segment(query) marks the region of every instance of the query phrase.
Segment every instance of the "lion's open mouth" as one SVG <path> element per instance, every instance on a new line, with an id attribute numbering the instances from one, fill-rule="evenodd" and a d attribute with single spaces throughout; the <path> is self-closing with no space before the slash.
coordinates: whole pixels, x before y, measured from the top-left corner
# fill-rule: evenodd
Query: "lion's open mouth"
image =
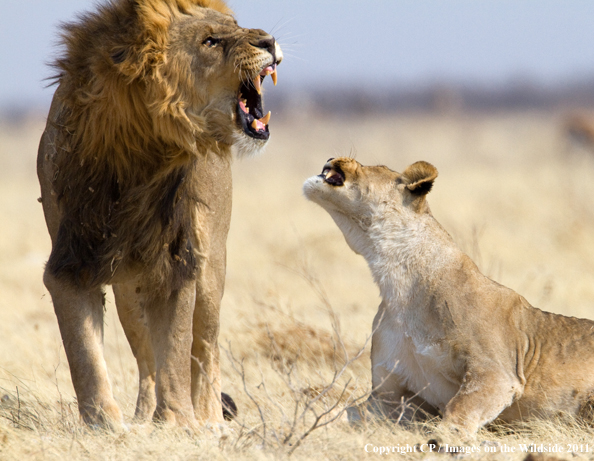
<path id="1" fill-rule="evenodd" d="M 263 103 L 261 93 L 261 85 L 267 75 L 271 75 L 274 84 L 276 85 L 277 79 L 277 64 L 275 63 L 266 67 L 257 75 L 251 81 L 243 82 L 240 87 L 238 96 L 237 109 L 238 122 L 249 137 L 267 140 L 270 134 L 268 125 L 270 120 L 271 113 L 263 114 Z"/>

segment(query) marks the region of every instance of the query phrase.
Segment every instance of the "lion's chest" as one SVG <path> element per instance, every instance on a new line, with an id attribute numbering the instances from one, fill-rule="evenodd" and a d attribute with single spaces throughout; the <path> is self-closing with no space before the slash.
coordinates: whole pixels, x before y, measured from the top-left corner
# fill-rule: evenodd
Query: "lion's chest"
<path id="1" fill-rule="evenodd" d="M 395 319 L 379 327 L 373 338 L 374 353 L 372 359 L 372 367 L 375 374 L 377 367 L 396 375 L 401 385 L 413 393 L 417 394 L 432 405 L 442 410 L 458 391 L 461 383 L 447 343 L 443 341 L 432 340 L 408 329 L 406 324 Z"/>

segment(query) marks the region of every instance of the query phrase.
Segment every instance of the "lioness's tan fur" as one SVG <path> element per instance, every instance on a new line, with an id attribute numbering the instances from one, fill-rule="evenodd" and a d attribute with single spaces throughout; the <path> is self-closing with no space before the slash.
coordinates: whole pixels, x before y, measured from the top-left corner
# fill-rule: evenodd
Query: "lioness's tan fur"
<path id="1" fill-rule="evenodd" d="M 350 247 L 366 259 L 381 293 L 382 301 L 374 321 L 371 353 L 373 394 L 365 405 L 349 412 L 354 420 L 370 411 L 396 418 L 410 419 L 412 415 L 402 403 L 410 399 L 424 405 L 429 412 L 436 409 L 443 415 L 442 427 L 472 435 L 482 426 L 498 418 L 507 423 L 536 416 L 549 417 L 563 412 L 586 418 L 592 418 L 594 387 L 594 321 L 547 313 L 533 307 L 520 295 L 482 275 L 475 264 L 457 247 L 449 235 L 432 216 L 426 198 L 438 171 L 427 162 L 418 162 L 410 166 L 401 174 L 382 166 L 363 166 L 351 158 L 337 158 L 326 163 L 323 174 L 309 179 L 304 184 L 305 196 L 327 210 L 343 233 Z"/>
<path id="2" fill-rule="evenodd" d="M 273 37 L 260 30 L 240 28 L 224 3 L 218 0 L 115 0 L 63 27 L 63 54 L 55 63 L 57 88 L 39 148 L 38 169 L 44 213 L 52 241 L 52 250 L 43 279 L 53 299 L 82 418 L 89 424 L 122 425 L 122 414 L 113 398 L 102 353 L 104 285 L 112 283 L 123 327 L 139 366 L 140 386 L 135 418 L 140 421 L 152 418 L 193 428 L 222 421 L 218 343 L 219 309 L 225 278 L 225 244 L 231 212 L 231 147 L 248 154 L 259 150 L 267 140 L 247 136 L 238 125 L 236 108 L 241 83 L 256 78 L 265 67 L 281 61 L 282 54 Z"/>

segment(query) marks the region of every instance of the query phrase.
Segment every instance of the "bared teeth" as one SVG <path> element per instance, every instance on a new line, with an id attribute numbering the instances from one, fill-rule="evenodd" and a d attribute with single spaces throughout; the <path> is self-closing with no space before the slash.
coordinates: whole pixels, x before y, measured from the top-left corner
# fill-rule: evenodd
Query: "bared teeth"
<path id="1" fill-rule="evenodd" d="M 260 122 L 265 125 L 268 125 L 271 117 L 271 112 L 269 111 L 265 116 L 259 119 Z"/>
<path id="2" fill-rule="evenodd" d="M 273 83 L 276 87 L 278 79 L 277 68 L 276 64 L 264 68 L 260 73 L 259 76 L 264 77 L 264 78 L 269 75 L 270 75 L 273 81 Z M 257 82 L 256 83 L 257 78 L 257 76 L 254 80 L 254 86 L 258 92 L 259 94 L 260 92 L 261 84 L 261 80 Z"/>
<path id="3" fill-rule="evenodd" d="M 332 168 L 329 168 L 324 170 L 322 174 L 324 175 L 325 179 L 326 182 L 334 186 L 342 186 L 344 183 L 344 178 L 342 174 Z"/>
<path id="4" fill-rule="evenodd" d="M 256 75 L 253 80 L 253 84 L 258 94 L 261 94 L 261 86 L 260 75 Z"/>
<path id="5" fill-rule="evenodd" d="M 269 122 L 271 117 L 271 113 L 269 112 L 268 111 L 267 115 L 259 119 L 254 119 L 251 124 L 251 127 L 256 131 L 261 131 L 265 130 Z"/>
<path id="6" fill-rule="evenodd" d="M 266 125 L 261 122 L 259 121 L 261 120 L 254 119 L 251 124 L 251 126 L 256 132 L 265 130 L 266 126 Z"/>

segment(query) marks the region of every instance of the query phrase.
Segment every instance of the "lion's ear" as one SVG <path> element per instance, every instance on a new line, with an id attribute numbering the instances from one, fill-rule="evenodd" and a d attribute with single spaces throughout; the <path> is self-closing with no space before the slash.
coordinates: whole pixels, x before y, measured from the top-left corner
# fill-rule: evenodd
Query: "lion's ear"
<path id="1" fill-rule="evenodd" d="M 432 165 L 424 161 L 419 161 L 407 167 L 403 174 L 403 181 L 406 185 L 406 187 L 413 195 L 420 196 L 426 195 L 431 189 L 435 180 L 438 175 L 437 169 Z"/>

